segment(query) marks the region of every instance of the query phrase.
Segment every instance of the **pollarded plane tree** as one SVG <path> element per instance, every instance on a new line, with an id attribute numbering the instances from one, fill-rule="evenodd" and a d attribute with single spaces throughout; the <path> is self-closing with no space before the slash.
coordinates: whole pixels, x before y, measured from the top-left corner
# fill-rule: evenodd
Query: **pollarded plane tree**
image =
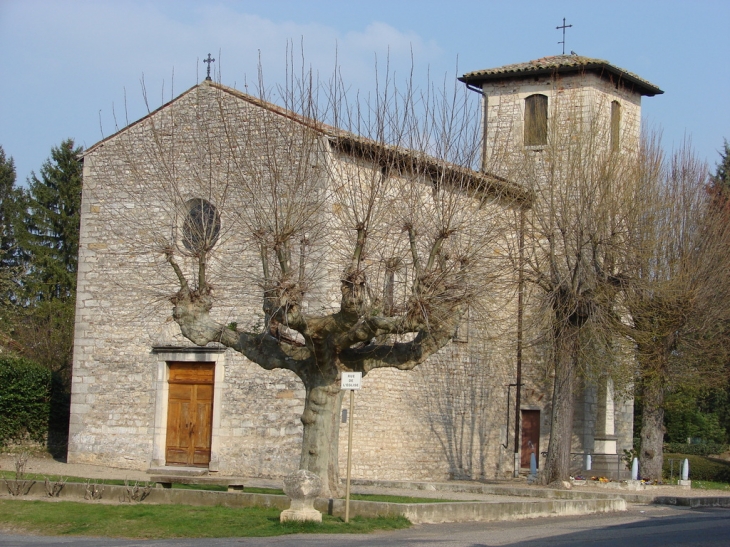
<path id="1" fill-rule="evenodd" d="M 236 350 L 265 369 L 287 369 L 298 376 L 306 388 L 300 468 L 319 474 L 328 492 L 336 495 L 339 485 L 337 450 L 341 401 L 340 378 L 342 371 L 368 372 L 385 366 L 409 371 L 450 342 L 467 306 L 488 293 L 505 266 L 504 215 L 528 196 L 504 180 L 472 172 L 480 147 L 478 131 L 466 96 L 432 91 L 399 93 L 389 80 L 371 103 L 348 103 L 340 85 L 327 89 L 322 102 L 310 79 L 306 82 L 279 92 L 285 108 L 273 105 L 263 91 L 255 98 L 211 82 L 201 84 L 117 139 L 124 160 L 115 167 L 115 176 L 131 178 L 139 188 L 127 187 L 119 197 L 119 224 L 137 223 L 136 252 L 164 261 L 177 280 L 178 289 L 172 298 L 174 319 L 185 337 L 200 346 L 215 342 Z M 258 292 L 264 329 L 240 329 L 248 317 L 229 324 L 214 309 L 219 294 L 232 290 L 247 294 Z M 123 207 L 124 200 L 149 200 L 154 193 L 159 212 L 140 221 Z M 320 119 L 333 120 L 333 126 L 321 124 Z M 255 259 L 256 269 L 247 268 Z"/>
<path id="2" fill-rule="evenodd" d="M 544 146 L 537 151 L 526 148 L 521 159 L 507 166 L 509 175 L 523 181 L 534 195 L 531 207 L 524 212 L 525 253 L 522 263 L 525 281 L 535 286 L 532 316 L 538 343 L 544 343 L 549 350 L 549 368 L 553 375 L 553 388 L 550 438 L 543 478 L 546 483 L 568 479 L 570 472 L 575 394 L 579 376 L 587 374 L 595 375 L 614 374 L 615 362 L 597 363 L 596 348 L 610 348 L 612 307 L 620 286 L 616 265 L 618 256 L 627 244 L 627 220 L 632 217 L 634 205 L 630 199 L 636 156 L 630 149 L 614 150 L 610 145 L 610 124 L 605 116 L 595 115 L 602 107 L 584 108 L 580 96 L 567 96 L 554 101 L 551 127 Z"/>

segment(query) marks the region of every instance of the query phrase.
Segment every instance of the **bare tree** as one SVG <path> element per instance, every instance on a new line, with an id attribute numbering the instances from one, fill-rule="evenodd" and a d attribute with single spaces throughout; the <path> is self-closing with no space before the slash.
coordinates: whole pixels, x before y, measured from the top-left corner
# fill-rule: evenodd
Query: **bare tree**
<path id="1" fill-rule="evenodd" d="M 551 371 L 554 375 L 550 438 L 543 480 L 547 483 L 569 479 L 575 395 L 578 379 L 590 363 L 597 366 L 595 347 L 610 348 L 610 309 L 619 289 L 616 264 L 627 243 L 626 222 L 632 217 L 634 205 L 629 198 L 633 189 L 637 141 L 628 134 L 623 140 L 627 143 L 620 148 L 611 146 L 611 120 L 600 112 L 609 111 L 608 105 L 598 104 L 588 107 L 578 95 L 562 97 L 557 95 L 553 103 L 550 130 L 542 147 L 524 147 L 520 156 L 513 154 L 507 167 L 508 177 L 521 181 L 534 195 L 531 205 L 517 221 L 525 226 L 525 254 L 522 265 L 526 281 L 536 286 L 533 316 L 535 324 L 532 328 L 539 338 L 532 343 L 547 345 Z M 603 363 L 606 372 L 611 373 L 611 363 Z"/>
<path id="2" fill-rule="evenodd" d="M 663 456 L 665 395 L 680 386 L 700 382 L 725 383 L 726 350 L 719 337 L 727 328 L 730 287 L 727 272 L 730 267 L 730 229 L 722 209 L 713 205 L 706 166 L 700 162 L 686 144 L 667 159 L 661 151 L 658 138 L 647 138 L 642 148 L 638 183 L 633 201 L 639 204 L 637 215 L 630 224 L 630 243 L 624 256 L 622 285 L 625 289 L 618 326 L 636 345 L 638 372 L 637 385 L 642 401 L 640 468 L 642 477 L 661 481 Z"/>
<path id="3" fill-rule="evenodd" d="M 288 369 L 298 376 L 306 387 L 300 467 L 320 475 L 328 493 L 336 494 L 339 487 L 337 456 L 341 400 L 340 377 L 342 371 L 368 372 L 381 366 L 411 370 L 450 342 L 469 302 L 485 296 L 506 267 L 504 247 L 511 236 L 500 229 L 509 208 L 525 200 L 528 194 L 502 179 L 473 172 L 480 148 L 477 118 L 463 90 L 396 88 L 389 74 L 379 82 L 377 94 L 368 100 L 353 99 L 338 78 L 321 87 L 308 72 L 278 90 L 278 107 L 261 83 L 256 98 L 208 81 L 104 143 L 121 161 L 93 164 L 100 178 L 117 187 L 111 225 L 135 226 L 133 241 L 127 236 L 120 249 L 162 267 L 158 277 L 144 280 L 151 294 L 167 295 L 173 304 L 173 317 L 185 337 L 200 346 L 213 342 L 232 348 L 265 369 Z M 258 300 L 259 312 L 230 323 L 228 304 L 216 310 L 216 303 L 233 299 L 246 305 Z M 247 329 L 237 326 L 255 322 L 259 315 L 263 329 Z M 150 213 L 140 218 L 138 211 L 142 204 Z"/>
<path id="4" fill-rule="evenodd" d="M 722 346 L 717 337 L 727 326 L 728 269 L 730 257 L 728 223 L 723 221 L 721 208 L 711 206 L 706 169 L 686 147 L 665 161 L 658 140 L 650 135 L 634 141 L 635 146 L 618 149 L 608 146 L 610 127 L 602 118 L 572 104 L 562 110 L 574 114 L 574 119 L 555 122 L 549 139 L 539 153 L 528 149 L 519 164 L 519 174 L 509 176 L 527 182 L 535 197 L 525 215 L 527 251 L 524 261 L 525 279 L 541 289 L 539 299 L 543 313 L 538 330 L 549 340 L 554 378 L 551 433 L 544 479 L 549 482 L 568 478 L 573 431 L 574 393 L 579 375 L 623 375 L 616 379 L 625 385 L 627 369 L 619 352 L 613 350 L 616 336 L 625 335 L 634 345 L 638 387 L 643 404 L 641 466 L 643 477 L 661 479 L 664 393 L 682 382 L 696 382 L 700 378 L 721 380 Z"/>

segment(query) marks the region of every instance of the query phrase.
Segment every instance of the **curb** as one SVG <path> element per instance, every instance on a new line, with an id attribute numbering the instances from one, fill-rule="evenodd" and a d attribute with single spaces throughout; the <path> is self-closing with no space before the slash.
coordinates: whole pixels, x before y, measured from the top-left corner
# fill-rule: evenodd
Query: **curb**
<path id="1" fill-rule="evenodd" d="M 605 493 L 574 490 L 562 490 L 545 488 L 541 489 L 474 483 L 426 482 L 402 481 L 384 481 L 359 479 L 351 481 L 353 485 L 428 491 L 462 492 L 466 493 L 513 496 L 533 498 L 572 500 L 603 500 L 622 499 L 627 503 L 668 505 L 690 507 L 730 507 L 730 496 L 669 496 L 660 494 L 625 492 L 614 490 Z"/>
<path id="2" fill-rule="evenodd" d="M 385 516 L 403 516 L 415 524 L 426 523 L 467 522 L 515 520 L 552 516 L 582 515 L 626 510 L 626 502 L 622 499 L 547 500 L 543 498 L 521 502 L 477 501 L 404 504 L 350 500 L 350 512 L 352 516 L 372 517 Z M 239 492 L 217 492 L 197 490 L 163 489 L 151 487 L 141 503 L 239 507 L 262 506 L 283 510 L 289 508 L 290 502 L 288 496 Z M 34 498 L 55 499 L 67 501 L 82 501 L 87 492 L 85 483 L 66 483 L 56 498 L 49 497 L 42 482 L 33 482 L 25 494 Z M 320 499 L 315 500 L 315 508 L 323 513 L 344 518 L 345 499 Z M 99 500 L 88 503 L 102 503 L 106 500 L 121 501 L 129 499 L 126 486 L 106 485 Z M 0 499 L 9 499 L 10 495 L 1 495 Z M 16 481 L 8 481 L 11 485 Z"/>

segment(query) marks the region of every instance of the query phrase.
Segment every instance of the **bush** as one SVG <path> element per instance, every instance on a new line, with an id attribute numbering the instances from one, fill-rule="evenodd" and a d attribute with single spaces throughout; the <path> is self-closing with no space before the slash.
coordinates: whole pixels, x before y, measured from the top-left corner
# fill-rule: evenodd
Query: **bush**
<path id="1" fill-rule="evenodd" d="M 695 444 L 679 443 L 664 443 L 664 452 L 666 453 L 679 454 L 677 453 L 701 456 L 706 456 L 720 454 L 724 452 L 728 449 L 728 445 L 719 443 L 710 442 L 706 443 Z"/>
<path id="2" fill-rule="evenodd" d="M 666 478 L 670 478 L 670 464 L 669 459 L 688 459 L 690 472 L 688 477 L 692 480 L 700 480 L 730 483 L 730 462 L 710 459 L 705 457 L 691 454 L 683 454 L 664 454 L 663 473 Z M 674 461 L 674 477 L 678 478 L 680 474 L 678 462 Z"/>
<path id="3" fill-rule="evenodd" d="M 9 441 L 30 440 L 43 443 L 47 437 L 52 385 L 52 374 L 50 370 L 25 359 L 0 355 L 0 447 Z"/>

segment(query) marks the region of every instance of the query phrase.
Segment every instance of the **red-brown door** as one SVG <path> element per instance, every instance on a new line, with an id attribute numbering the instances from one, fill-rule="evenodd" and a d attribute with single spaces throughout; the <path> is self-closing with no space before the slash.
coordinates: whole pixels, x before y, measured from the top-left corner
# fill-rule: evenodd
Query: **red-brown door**
<path id="1" fill-rule="evenodd" d="M 214 363 L 169 363 L 169 390 L 166 453 L 166 465 L 183 466 L 208 467 L 210 460 L 210 452 L 212 433 L 212 419 Z"/>
<path id="2" fill-rule="evenodd" d="M 522 431 L 521 440 L 521 468 L 530 468 L 530 456 L 533 451 L 536 457 L 536 462 L 539 462 L 540 414 L 540 410 L 521 410 Z"/>

